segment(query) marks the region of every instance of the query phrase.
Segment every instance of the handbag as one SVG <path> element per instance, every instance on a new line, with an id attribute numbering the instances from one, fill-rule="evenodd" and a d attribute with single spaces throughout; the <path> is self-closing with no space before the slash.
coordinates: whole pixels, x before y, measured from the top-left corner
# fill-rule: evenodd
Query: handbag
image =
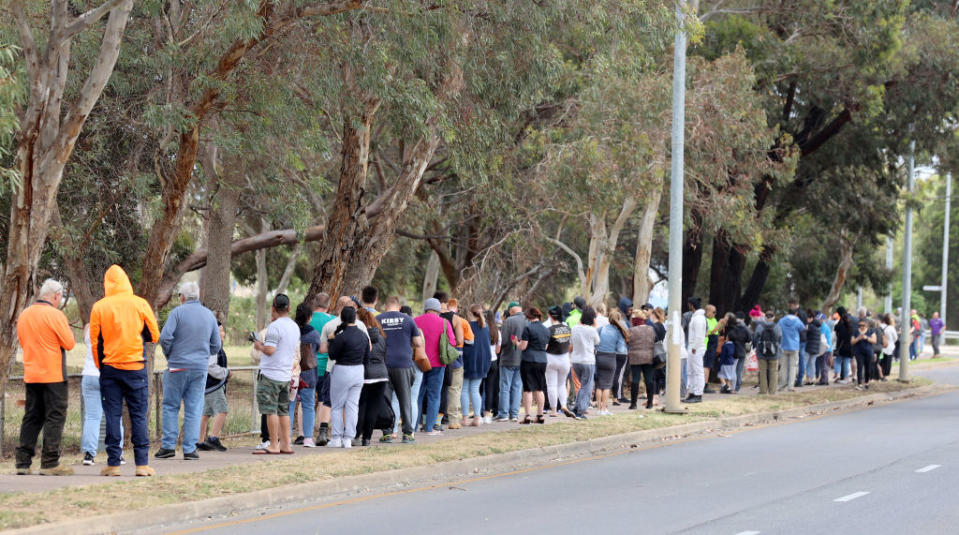
<path id="1" fill-rule="evenodd" d="M 428 372 L 433 368 L 423 348 L 419 348 L 413 347 L 414 363 L 422 373 Z"/>
<path id="2" fill-rule="evenodd" d="M 444 318 L 443 323 L 443 328 L 439 342 L 439 359 L 442 364 L 449 365 L 456 361 L 459 357 L 459 351 L 455 346 L 451 345 L 447 331 L 447 322 Z"/>
<path id="3" fill-rule="evenodd" d="M 654 343 L 653 350 L 654 361 L 653 363 L 655 368 L 658 369 L 665 367 L 667 362 L 667 354 L 662 341 L 658 341 Z"/>

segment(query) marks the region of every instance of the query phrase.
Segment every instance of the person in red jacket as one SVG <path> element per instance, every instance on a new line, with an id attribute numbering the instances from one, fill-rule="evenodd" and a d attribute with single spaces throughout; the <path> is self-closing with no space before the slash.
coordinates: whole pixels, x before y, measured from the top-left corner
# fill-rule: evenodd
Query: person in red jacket
<path id="1" fill-rule="evenodd" d="M 129 413 L 137 476 L 151 476 L 156 473 L 148 464 L 149 435 L 147 425 L 147 417 L 149 405 L 148 379 L 144 356 L 144 342 L 155 343 L 159 340 L 159 329 L 152 309 L 146 300 L 134 295 L 129 278 L 120 266 L 112 265 L 104 276 L 104 298 L 94 303 L 90 320 L 90 337 L 94 361 L 100 370 L 100 382 L 103 411 L 106 418 L 106 446 L 109 464 L 100 471 L 103 476 L 119 476 L 122 453 L 120 427 L 123 401 L 126 401 Z"/>
<path id="2" fill-rule="evenodd" d="M 22 312 L 17 321 L 17 335 L 23 354 L 26 397 L 25 413 L 21 425 L 19 446 L 16 451 L 16 470 L 19 475 L 31 474 L 31 465 L 40 431 L 44 431 L 40 475 L 72 475 L 72 467 L 59 465 L 60 443 L 68 406 L 68 390 L 66 368 L 66 352 L 74 347 L 75 341 L 66 317 L 59 309 L 63 296 L 63 286 L 57 281 L 50 279 L 43 283 L 37 301 Z"/>

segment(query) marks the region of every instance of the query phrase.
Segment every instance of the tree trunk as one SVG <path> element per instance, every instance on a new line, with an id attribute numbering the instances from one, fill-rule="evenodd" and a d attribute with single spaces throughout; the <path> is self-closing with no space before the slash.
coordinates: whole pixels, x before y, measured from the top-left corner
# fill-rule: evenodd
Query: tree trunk
<path id="1" fill-rule="evenodd" d="M 853 266 L 853 257 L 854 249 L 851 241 L 845 238 L 845 232 L 843 232 L 840 240 L 841 254 L 841 259 L 836 271 L 830 291 L 826 298 L 822 304 L 821 309 L 824 313 L 828 313 L 840 298 L 842 289 L 847 277 L 849 269 Z"/>
<path id="2" fill-rule="evenodd" d="M 734 246 L 731 249 L 729 255 L 729 262 L 726 270 L 725 285 L 727 294 L 730 298 L 728 311 L 741 312 L 746 312 L 746 310 L 742 305 L 741 294 L 740 296 L 742 273 L 745 267 L 746 258 L 744 254 Z"/>
<path id="3" fill-rule="evenodd" d="M 257 249 L 255 259 L 257 272 L 255 305 L 256 307 L 256 326 L 258 333 L 266 326 L 267 308 L 266 300 L 269 287 L 269 278 L 266 260 L 266 249 Z M 266 233 L 269 229 L 269 225 L 265 219 L 261 221 L 261 233 Z"/>
<path id="4" fill-rule="evenodd" d="M 232 180 L 222 179 L 210 209 L 207 245 L 207 260 L 201 288 L 201 298 L 204 303 L 222 322 L 228 318 L 231 292 L 231 273 L 232 247 L 240 196 L 240 192 Z"/>
<path id="5" fill-rule="evenodd" d="M 742 308 L 746 310 L 750 309 L 759 303 L 760 296 L 769 275 L 771 268 L 768 262 L 773 253 L 773 249 L 769 246 L 765 246 L 754 269 L 741 301 Z"/>
<path id="6" fill-rule="evenodd" d="M 695 296 L 697 286 L 697 282 L 703 254 L 702 249 L 702 231 L 697 227 L 688 231 L 683 250 L 682 297 L 684 310 L 686 308 L 685 303 L 691 298 Z"/>
<path id="7" fill-rule="evenodd" d="M 440 267 L 439 257 L 435 251 L 431 251 L 431 253 L 426 268 L 422 289 L 422 299 L 425 300 L 433 296 L 436 290 Z"/>
<path id="8" fill-rule="evenodd" d="M 629 194 L 625 197 L 615 220 L 608 229 L 605 218 L 606 212 L 598 213 L 590 212 L 590 238 L 589 259 L 592 275 L 592 289 L 589 301 L 593 306 L 606 301 L 610 290 L 610 266 L 618 244 L 618 238 L 627 221 L 638 205 L 638 201 L 634 195 Z"/>
<path id="9" fill-rule="evenodd" d="M 659 183 L 651 189 L 642 217 L 639 228 L 634 262 L 633 279 L 633 301 L 636 306 L 648 302 L 651 288 L 649 281 L 649 271 L 651 256 L 651 251 L 654 238 L 656 218 L 661 202 L 663 184 Z"/>
<path id="10" fill-rule="evenodd" d="M 724 314 L 728 309 L 729 305 L 727 295 L 727 290 L 724 286 L 727 270 L 729 257 L 730 247 L 727 234 L 723 231 L 718 231 L 714 237 L 713 242 L 712 260 L 710 267 L 710 289 L 708 302 L 716 306 L 719 314 Z"/>
<path id="11" fill-rule="evenodd" d="M 297 260 L 302 250 L 302 243 L 297 242 L 291 251 L 287 262 L 275 292 L 277 294 L 286 292 L 294 272 Z"/>
<path id="12" fill-rule="evenodd" d="M 91 110 L 99 98 L 112 72 L 119 53 L 120 44 L 132 6 L 132 0 L 109 0 L 78 17 L 70 15 L 66 0 L 49 1 L 50 26 L 42 52 L 37 46 L 25 7 L 17 1 L 11 6 L 19 33 L 29 79 L 27 106 L 21 122 L 22 129 L 17 139 L 17 164 L 20 175 L 20 186 L 16 188 L 12 199 L 7 241 L 6 261 L 3 267 L 0 301 L 0 391 L 4 391 L 17 345 L 16 320 L 33 294 L 36 284 L 36 271 L 47 237 L 64 168 L 71 155 L 77 139 Z M 69 73 L 69 57 L 72 38 L 108 13 L 109 17 L 103 35 L 98 58 L 65 116 L 62 112 L 64 93 Z"/>
<path id="13" fill-rule="evenodd" d="M 52 222 L 56 228 L 52 237 L 58 245 L 58 250 L 68 277 L 70 281 L 70 293 L 76 298 L 81 324 L 85 324 L 89 321 L 90 313 L 99 293 L 94 290 L 98 283 L 91 279 L 82 258 L 82 253 L 72 238 L 66 231 L 62 224 L 58 207 L 54 207 Z"/>

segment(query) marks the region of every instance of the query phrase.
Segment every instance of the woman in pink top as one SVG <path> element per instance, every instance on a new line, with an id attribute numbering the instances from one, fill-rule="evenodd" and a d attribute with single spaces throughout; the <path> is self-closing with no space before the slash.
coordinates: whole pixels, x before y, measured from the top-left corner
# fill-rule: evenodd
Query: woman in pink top
<path id="1" fill-rule="evenodd" d="M 439 316 L 441 306 L 438 299 L 431 298 L 424 301 L 424 314 L 415 318 L 414 321 L 424 337 L 425 352 L 430 362 L 432 369 L 424 374 L 418 397 L 420 410 L 416 416 L 416 429 L 419 429 L 422 413 L 426 413 L 426 417 L 423 421 L 423 430 L 430 436 L 442 435 L 440 431 L 433 430 L 433 426 L 437 419 L 445 367 L 439 360 L 439 346 L 442 333 L 445 328 L 450 345 L 455 345 L 455 335 L 451 324 Z"/>

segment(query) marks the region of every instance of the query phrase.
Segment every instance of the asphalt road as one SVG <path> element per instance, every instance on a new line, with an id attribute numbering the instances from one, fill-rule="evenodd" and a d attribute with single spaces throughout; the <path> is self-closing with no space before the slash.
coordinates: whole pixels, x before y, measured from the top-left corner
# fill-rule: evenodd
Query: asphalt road
<path id="1" fill-rule="evenodd" d="M 959 483 L 959 462 L 952 462 L 959 443 L 959 392 L 830 417 L 688 442 L 426 490 L 302 508 L 259 519 L 209 523 L 201 533 L 230 534 L 370 533 L 379 530 L 403 534 L 569 533 L 718 534 L 740 535 L 808 533 L 876 534 L 959 534 L 959 505 L 954 496 Z M 959 367 L 924 372 L 938 381 L 959 384 Z"/>

